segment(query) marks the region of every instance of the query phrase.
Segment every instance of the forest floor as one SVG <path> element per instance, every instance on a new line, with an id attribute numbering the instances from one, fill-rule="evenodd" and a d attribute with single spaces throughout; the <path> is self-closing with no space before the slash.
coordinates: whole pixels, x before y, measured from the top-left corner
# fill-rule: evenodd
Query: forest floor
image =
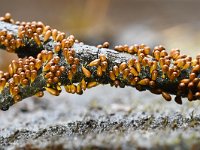
<path id="1" fill-rule="evenodd" d="M 152 95 L 148 92 L 143 92 L 139 93 L 135 89 L 131 88 L 118 89 L 107 86 L 100 86 L 87 91 L 81 96 L 69 94 L 63 92 L 59 97 L 54 97 L 46 93 L 44 97 L 40 99 L 32 97 L 25 100 L 13 106 L 6 112 L 0 112 L 0 149 L 35 150 L 40 149 L 44 150 L 49 149 L 57 150 L 68 149 L 158 149 L 162 148 L 169 149 L 200 149 L 200 101 L 188 102 L 185 98 L 183 105 L 179 105 L 174 102 L 166 102 L 159 96 Z"/>

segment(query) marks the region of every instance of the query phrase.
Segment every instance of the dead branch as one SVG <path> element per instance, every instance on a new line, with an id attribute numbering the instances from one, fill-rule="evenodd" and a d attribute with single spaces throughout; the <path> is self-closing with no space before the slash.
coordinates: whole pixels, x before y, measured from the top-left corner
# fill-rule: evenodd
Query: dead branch
<path id="1" fill-rule="evenodd" d="M 200 84 L 199 80 L 200 76 L 200 57 L 198 56 L 194 59 L 186 55 L 182 55 L 178 49 L 173 50 L 168 54 L 163 46 L 157 46 L 152 50 L 147 46 L 143 44 L 130 46 L 126 45 L 121 45 L 117 46 L 113 49 L 108 49 L 110 43 L 106 42 L 96 47 L 83 44 L 75 39 L 73 35 L 66 37 L 65 33 L 57 31 L 57 30 L 45 25 L 41 22 L 14 22 L 8 14 L 0 18 L 0 48 L 9 52 L 14 52 L 19 56 L 19 60 L 13 60 L 8 68 L 8 72 L 0 72 L 0 108 L 5 111 L 12 105 L 26 98 L 34 95 L 43 96 L 43 91 L 47 91 L 53 95 L 58 96 L 63 85 L 68 93 L 73 93 L 82 94 L 87 88 L 91 88 L 100 84 L 109 84 L 112 86 L 124 88 L 126 86 L 131 86 L 140 91 L 149 90 L 155 94 L 161 94 L 168 101 L 172 100 L 170 94 L 176 95 L 175 100 L 178 104 L 182 104 L 181 97 L 187 97 L 189 101 L 200 99 Z"/>

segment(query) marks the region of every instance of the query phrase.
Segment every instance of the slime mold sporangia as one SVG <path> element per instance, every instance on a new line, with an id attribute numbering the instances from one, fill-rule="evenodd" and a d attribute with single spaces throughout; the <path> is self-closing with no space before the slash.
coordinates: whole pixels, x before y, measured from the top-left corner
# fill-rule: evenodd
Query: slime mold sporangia
<path id="1" fill-rule="evenodd" d="M 155 94 L 161 94 L 167 102 L 172 100 L 171 95 L 176 95 L 175 100 L 178 104 L 182 104 L 182 98 L 187 97 L 189 101 L 200 100 L 200 54 L 193 59 L 189 56 L 181 54 L 179 49 L 173 49 L 168 53 L 163 46 L 159 45 L 152 50 L 147 46 L 143 44 L 130 46 L 126 45 L 119 45 L 114 47 L 114 50 L 108 49 L 110 43 L 106 42 L 96 47 L 83 44 L 75 39 L 73 35 L 66 36 L 66 34 L 40 22 L 24 22 L 14 21 L 8 12 L 5 16 L 0 18 L 0 48 L 7 50 L 9 52 L 15 53 L 19 56 L 19 60 L 13 60 L 8 67 L 8 72 L 0 71 L 0 108 L 5 111 L 12 105 L 20 101 L 25 98 L 35 95 L 41 97 L 44 95 L 43 91 L 46 91 L 53 95 L 58 96 L 62 90 L 60 86 L 64 86 L 67 93 L 73 93 L 82 94 L 85 89 L 94 87 L 100 84 L 109 84 L 112 86 L 124 88 L 126 86 L 131 86 L 140 91 L 148 90 Z"/>

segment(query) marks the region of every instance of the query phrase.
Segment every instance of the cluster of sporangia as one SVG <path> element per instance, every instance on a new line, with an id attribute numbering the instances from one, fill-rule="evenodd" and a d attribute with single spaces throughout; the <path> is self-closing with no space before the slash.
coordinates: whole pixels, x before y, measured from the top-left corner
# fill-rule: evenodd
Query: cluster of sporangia
<path id="1" fill-rule="evenodd" d="M 17 49 L 24 46 L 27 40 L 35 42 L 39 47 L 49 40 L 53 40 L 56 44 L 52 51 L 42 50 L 37 56 L 37 58 L 29 57 L 24 59 L 20 58 L 17 61 L 13 60 L 8 69 L 8 72 L 0 72 L 0 92 L 2 92 L 5 87 L 9 87 L 10 93 L 13 97 L 15 103 L 21 100 L 20 92 L 20 88 L 31 85 L 35 80 L 40 70 L 46 80 L 46 85 L 43 89 L 54 95 L 58 95 L 61 91 L 61 76 L 65 74 L 70 82 L 70 84 L 64 86 L 67 92 L 72 93 L 82 94 L 84 89 L 93 87 L 99 84 L 98 82 L 103 75 L 107 75 L 109 78 L 109 84 L 122 87 L 120 83 L 123 81 L 128 85 L 135 86 L 137 90 L 142 90 L 144 86 L 147 89 L 156 94 L 161 94 L 168 101 L 172 100 L 170 94 L 160 88 L 157 88 L 158 77 L 164 79 L 168 82 L 179 81 L 176 94 L 175 100 L 178 104 L 182 104 L 181 95 L 187 95 L 189 101 L 200 99 L 200 83 L 199 79 L 200 67 L 200 54 L 194 59 L 186 55 L 182 55 L 178 49 L 173 50 L 168 54 L 163 46 L 156 46 L 151 53 L 151 48 L 143 44 L 130 46 L 124 45 L 115 46 L 115 51 L 124 52 L 137 56 L 128 60 L 128 62 L 124 62 L 117 64 L 108 61 L 110 60 L 103 54 L 99 54 L 99 58 L 92 61 L 87 64 L 81 64 L 79 59 L 75 57 L 76 55 L 73 46 L 74 42 L 77 42 L 73 35 L 66 37 L 65 33 L 57 31 L 49 26 L 45 26 L 42 22 L 14 22 L 11 18 L 11 16 L 8 12 L 5 16 L 0 18 L 0 20 L 19 25 L 17 38 L 7 31 L 5 30 L 0 31 L 0 44 L 5 46 L 6 50 L 9 52 L 13 52 Z M 73 83 L 73 78 L 76 73 L 78 68 L 80 68 L 84 76 L 80 79 L 80 83 Z M 61 52 L 67 63 L 71 66 L 68 68 L 60 63 L 61 61 L 59 56 Z M 97 48 L 108 48 L 110 43 L 106 42 L 102 45 L 98 45 Z M 148 69 L 148 76 L 142 78 L 141 74 Z M 43 96 L 43 91 L 36 93 L 37 96 Z M 178 76 L 185 70 L 185 77 Z M 90 78 L 94 78 L 98 79 L 90 81 Z M 186 73 L 188 69 L 190 72 Z M 177 79 L 181 77 L 180 81 Z"/>

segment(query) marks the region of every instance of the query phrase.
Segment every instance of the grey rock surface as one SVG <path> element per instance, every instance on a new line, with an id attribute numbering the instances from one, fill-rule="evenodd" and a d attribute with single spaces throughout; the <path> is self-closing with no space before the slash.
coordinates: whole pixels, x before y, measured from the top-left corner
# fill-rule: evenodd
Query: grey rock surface
<path id="1" fill-rule="evenodd" d="M 9 111 L 4 112 L 0 111 L 0 118 L 1 122 L 0 131 L 0 149 L 86 149 L 138 149 L 142 148 L 147 149 L 158 149 L 162 148 L 173 149 L 200 149 L 200 109 L 199 111 L 200 101 L 188 102 L 185 98 L 183 105 L 179 105 L 172 101 L 166 102 L 159 96 L 152 95 L 148 92 L 139 92 L 132 88 L 117 89 L 106 86 L 100 86 L 86 91 L 82 96 L 74 95 L 63 92 L 60 96 L 56 97 L 50 95 L 46 93 L 44 97 L 40 99 L 36 98 L 29 98 L 11 107 Z"/>

